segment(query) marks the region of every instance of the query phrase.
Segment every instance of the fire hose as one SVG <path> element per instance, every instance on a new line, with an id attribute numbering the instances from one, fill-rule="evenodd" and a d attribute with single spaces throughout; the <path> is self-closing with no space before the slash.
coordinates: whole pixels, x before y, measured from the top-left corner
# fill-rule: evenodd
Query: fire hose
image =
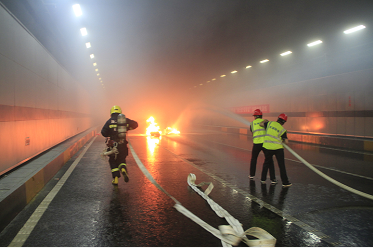
<path id="1" fill-rule="evenodd" d="M 353 193 L 369 199 L 373 200 L 373 195 L 368 194 L 352 188 L 339 182 L 320 171 L 310 164 L 295 152 L 289 147 L 285 144 L 283 142 L 283 146 L 291 153 L 297 158 L 304 164 L 313 171 L 325 179 L 334 184 L 344 189 Z"/>
<path id="2" fill-rule="evenodd" d="M 207 196 L 211 191 L 214 186 L 210 183 L 202 183 L 198 185 L 210 184 L 207 188 L 204 193 L 199 190 L 195 184 L 195 180 L 196 178 L 194 174 L 190 174 L 187 180 L 189 185 L 198 193 L 209 202 L 212 209 L 217 213 L 219 217 L 224 217 L 230 225 L 223 225 L 219 226 L 219 230 L 206 223 L 187 209 L 177 200 L 159 185 L 146 168 L 138 157 L 129 140 L 129 148 L 139 168 L 148 179 L 160 190 L 170 197 L 175 203 L 174 207 L 181 213 L 221 240 L 223 246 L 228 246 L 237 245 L 241 240 L 250 246 L 275 246 L 276 240 L 273 236 L 261 228 L 253 227 L 244 232 L 242 228 L 242 224 L 232 217 L 230 214 L 215 203 Z M 245 235 L 249 235 L 257 238 L 258 239 L 250 240 Z"/>

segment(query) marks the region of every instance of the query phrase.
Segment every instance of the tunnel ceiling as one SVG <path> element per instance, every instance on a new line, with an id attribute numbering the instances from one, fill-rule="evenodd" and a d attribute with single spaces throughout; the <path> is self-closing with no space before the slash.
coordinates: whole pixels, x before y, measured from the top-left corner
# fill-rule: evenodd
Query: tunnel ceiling
<path id="1" fill-rule="evenodd" d="M 141 93 L 153 99 L 155 95 L 170 91 L 185 92 L 198 85 L 235 70 L 245 70 L 246 65 L 258 63 L 262 60 L 298 46 L 306 46 L 307 42 L 332 33 L 339 33 L 355 24 L 372 23 L 373 0 L 283 0 L 279 1 L 265 0 L 98 0 L 0 0 L 33 34 L 68 71 L 81 81 L 89 81 L 89 84 L 99 85 L 103 84 L 107 92 L 114 95 L 120 91 L 132 96 L 135 101 Z M 79 18 L 75 16 L 71 6 L 79 2 L 83 13 Z M 79 33 L 81 27 L 87 27 L 88 35 L 84 37 Z M 90 42 L 93 47 L 86 49 L 85 42 Z M 90 60 L 90 54 L 94 54 L 95 58 Z M 98 68 L 99 77 L 96 75 L 95 68 Z M 93 67 L 93 62 L 97 62 L 97 67 Z"/>

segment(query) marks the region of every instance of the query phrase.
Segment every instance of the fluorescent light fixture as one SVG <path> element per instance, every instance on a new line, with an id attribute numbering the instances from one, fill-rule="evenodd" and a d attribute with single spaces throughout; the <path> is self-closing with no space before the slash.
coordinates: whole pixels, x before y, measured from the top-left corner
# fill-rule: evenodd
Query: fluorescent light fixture
<path id="1" fill-rule="evenodd" d="M 232 74 L 237 73 L 237 71 L 235 70 L 231 72 Z"/>
<path id="2" fill-rule="evenodd" d="M 94 54 L 91 54 L 90 57 L 92 60 L 94 58 Z"/>
<path id="3" fill-rule="evenodd" d="M 245 69 L 251 68 L 253 66 L 249 65 L 245 67 L 247 68 Z"/>
<path id="4" fill-rule="evenodd" d="M 227 75 L 222 75 L 219 77 L 225 77 Z"/>
<path id="5" fill-rule="evenodd" d="M 285 52 L 279 55 L 284 56 L 291 54 L 293 52 L 289 51 L 286 51 L 288 52 Z"/>
<path id="6" fill-rule="evenodd" d="M 97 63 L 93 63 L 93 66 L 97 66 Z"/>
<path id="7" fill-rule="evenodd" d="M 72 6 L 75 14 L 77 16 L 81 16 L 82 14 L 82 12 L 79 4 L 76 4 Z"/>
<path id="8" fill-rule="evenodd" d="M 87 29 L 84 27 L 80 29 L 82 36 L 86 36 L 88 33 L 87 34 Z"/>
<path id="9" fill-rule="evenodd" d="M 260 61 L 260 63 L 265 63 L 269 61 L 270 60 L 267 59 Z"/>
<path id="10" fill-rule="evenodd" d="M 87 42 L 86 45 L 87 48 L 90 48 L 91 46 L 90 42 Z"/>
<path id="11" fill-rule="evenodd" d="M 95 70 L 96 71 L 98 71 L 97 67 Z"/>
<path id="12" fill-rule="evenodd" d="M 346 34 L 352 33 L 366 28 L 364 25 L 360 25 L 358 26 L 344 31 L 345 35 Z"/>
<path id="13" fill-rule="evenodd" d="M 309 47 L 310 47 L 323 43 L 321 40 L 317 40 L 317 41 L 312 42 L 306 45 Z"/>

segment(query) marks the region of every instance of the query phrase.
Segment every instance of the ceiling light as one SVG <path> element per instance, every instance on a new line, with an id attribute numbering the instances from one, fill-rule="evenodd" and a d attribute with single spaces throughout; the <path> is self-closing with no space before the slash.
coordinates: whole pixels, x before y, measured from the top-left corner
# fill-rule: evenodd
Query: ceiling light
<path id="1" fill-rule="evenodd" d="M 245 67 L 247 68 L 245 69 L 251 68 L 253 66 L 249 65 Z"/>
<path id="2" fill-rule="evenodd" d="M 317 41 L 312 42 L 306 45 L 309 47 L 317 45 L 323 43 L 321 40 L 317 40 Z"/>
<path id="3" fill-rule="evenodd" d="M 286 51 L 288 52 L 285 52 L 279 55 L 284 56 L 291 54 L 293 52 L 289 51 Z"/>
<path id="4" fill-rule="evenodd" d="M 77 16 L 81 16 L 82 14 L 82 12 L 79 4 L 76 4 L 72 6 L 75 14 Z"/>
<path id="5" fill-rule="evenodd" d="M 216 79 L 217 78 L 213 78 L 212 81 L 215 81 Z"/>
<path id="6" fill-rule="evenodd" d="M 269 61 L 270 60 L 267 59 L 260 61 L 260 63 L 265 63 Z"/>
<path id="7" fill-rule="evenodd" d="M 97 63 L 93 63 L 93 66 L 97 66 Z"/>
<path id="8" fill-rule="evenodd" d="M 235 70 L 231 72 L 232 74 L 237 73 L 237 71 Z"/>
<path id="9" fill-rule="evenodd" d="M 200 85 L 202 86 L 204 84 L 201 83 Z"/>
<path id="10" fill-rule="evenodd" d="M 102 78 L 99 78 L 100 81 Z M 102 81 L 101 80 L 101 82 L 102 82 Z"/>
<path id="11" fill-rule="evenodd" d="M 98 76 L 101 74 L 97 73 L 97 77 Z"/>
<path id="12" fill-rule="evenodd" d="M 85 27 L 80 29 L 82 36 L 86 36 L 87 34 L 87 29 Z"/>
<path id="13" fill-rule="evenodd" d="M 97 67 L 95 70 L 96 71 L 98 71 Z"/>
<path id="14" fill-rule="evenodd" d="M 86 45 L 87 48 L 90 48 L 91 46 L 90 42 L 87 42 Z"/>
<path id="15" fill-rule="evenodd" d="M 219 77 L 225 77 L 227 75 L 222 75 Z"/>
<path id="16" fill-rule="evenodd" d="M 352 33 L 366 28 L 364 25 L 360 25 L 358 26 L 344 31 L 345 35 L 346 34 Z"/>
<path id="17" fill-rule="evenodd" d="M 92 60 L 94 58 L 94 54 L 91 54 L 90 57 Z"/>

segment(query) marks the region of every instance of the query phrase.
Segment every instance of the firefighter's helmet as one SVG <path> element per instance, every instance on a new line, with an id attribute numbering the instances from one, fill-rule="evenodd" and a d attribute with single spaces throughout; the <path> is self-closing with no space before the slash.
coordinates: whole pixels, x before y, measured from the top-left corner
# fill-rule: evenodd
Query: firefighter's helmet
<path id="1" fill-rule="evenodd" d="M 259 109 L 255 109 L 257 110 L 254 110 L 253 116 L 258 116 L 263 115 L 261 110 Z"/>
<path id="2" fill-rule="evenodd" d="M 284 120 L 286 123 L 288 116 L 285 114 L 283 113 L 279 115 L 278 118 Z"/>
<path id="3" fill-rule="evenodd" d="M 111 108 L 110 113 L 111 114 L 116 113 L 121 114 L 122 112 L 120 107 L 116 105 L 115 105 Z"/>

